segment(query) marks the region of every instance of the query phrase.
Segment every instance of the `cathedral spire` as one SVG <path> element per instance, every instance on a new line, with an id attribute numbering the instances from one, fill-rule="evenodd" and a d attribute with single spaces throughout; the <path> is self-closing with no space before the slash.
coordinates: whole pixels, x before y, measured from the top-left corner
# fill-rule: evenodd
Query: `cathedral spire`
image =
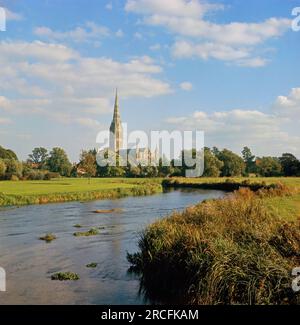
<path id="1" fill-rule="evenodd" d="M 116 88 L 115 102 L 114 109 L 114 119 L 119 118 L 120 118 L 119 108 L 118 93 L 118 89 Z"/>
<path id="2" fill-rule="evenodd" d="M 120 149 L 122 149 L 123 143 L 123 132 L 121 119 L 119 110 L 118 93 L 118 89 L 116 89 L 114 112 L 113 119 L 110 128 L 110 134 L 111 132 L 110 141 L 110 148 L 115 152 L 119 152 Z"/>

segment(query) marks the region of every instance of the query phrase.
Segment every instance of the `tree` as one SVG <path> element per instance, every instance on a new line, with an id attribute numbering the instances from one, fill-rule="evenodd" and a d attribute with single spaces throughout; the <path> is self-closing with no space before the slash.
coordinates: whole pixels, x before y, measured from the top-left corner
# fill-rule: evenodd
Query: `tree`
<path id="1" fill-rule="evenodd" d="M 264 177 L 272 177 L 281 176 L 282 174 L 282 168 L 280 162 L 278 158 L 270 157 L 264 157 L 260 158 L 257 158 L 256 163 L 256 165 L 258 169 L 259 174 Z"/>
<path id="2" fill-rule="evenodd" d="M 61 148 L 53 148 L 49 155 L 49 156 L 47 160 L 47 165 L 49 168 L 51 172 L 56 172 L 60 174 L 62 176 L 69 176 L 72 168 L 72 164 L 71 164 L 65 151 Z"/>
<path id="3" fill-rule="evenodd" d="M 204 151 L 204 171 L 203 176 L 206 177 L 219 177 L 221 173 L 221 168 L 223 167 L 224 163 L 217 158 L 214 154 L 209 148 L 205 148 Z"/>
<path id="4" fill-rule="evenodd" d="M 7 159 L 5 160 L 4 160 L 6 167 L 5 178 L 7 179 L 11 179 L 13 175 L 19 178 L 22 177 L 23 166 L 22 163 L 16 160 L 12 159 Z"/>
<path id="5" fill-rule="evenodd" d="M 29 155 L 29 162 L 30 162 L 37 165 L 39 169 L 41 169 L 45 167 L 47 160 L 48 154 L 46 149 L 42 147 L 38 147 L 40 148 L 35 148 L 33 149 L 32 154 Z"/>
<path id="6" fill-rule="evenodd" d="M 244 174 L 245 170 L 245 164 L 242 158 L 231 151 L 227 149 L 224 149 L 224 150 L 218 153 L 217 158 L 221 161 L 223 162 L 223 166 L 221 169 L 221 176 L 228 177 L 238 176 L 242 176 Z"/>
<path id="7" fill-rule="evenodd" d="M 4 148 L 0 146 L 0 159 L 5 159 L 18 160 L 17 156 L 12 150 L 8 149 L 4 149 Z"/>
<path id="8" fill-rule="evenodd" d="M 90 178 L 95 176 L 97 171 L 97 167 L 96 156 L 94 152 L 92 151 L 82 151 L 80 158 L 80 160 L 79 167 L 83 169 L 90 181 Z"/>
<path id="9" fill-rule="evenodd" d="M 285 176 L 299 176 L 300 174 L 300 161 L 293 155 L 289 153 L 285 153 L 279 159 L 280 162 Z"/>
<path id="10" fill-rule="evenodd" d="M 242 153 L 243 159 L 246 165 L 246 173 L 254 173 L 256 172 L 255 157 L 252 153 L 249 147 L 244 147 Z"/>
<path id="11" fill-rule="evenodd" d="M 5 175 L 6 170 L 6 166 L 5 162 L 1 159 L 0 160 L 0 179 L 3 179 Z"/>

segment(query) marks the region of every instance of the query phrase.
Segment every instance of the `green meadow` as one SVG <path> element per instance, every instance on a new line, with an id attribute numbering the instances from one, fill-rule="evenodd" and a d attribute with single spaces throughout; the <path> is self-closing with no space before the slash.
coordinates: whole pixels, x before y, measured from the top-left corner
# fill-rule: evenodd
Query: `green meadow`
<path id="1" fill-rule="evenodd" d="M 0 181 L 0 205 L 4 206 L 13 205 L 41 204 L 55 202 L 61 202 L 83 200 L 105 199 L 110 198 L 117 198 L 132 195 L 134 196 L 152 194 L 161 191 L 161 180 L 157 179 L 145 179 L 105 178 L 93 178 L 89 180 L 85 178 L 63 178 L 46 181 Z"/>

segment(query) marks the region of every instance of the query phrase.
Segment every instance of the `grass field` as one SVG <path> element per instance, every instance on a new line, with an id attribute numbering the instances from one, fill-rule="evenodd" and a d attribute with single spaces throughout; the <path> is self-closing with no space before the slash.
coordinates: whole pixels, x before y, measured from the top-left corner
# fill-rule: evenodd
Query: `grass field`
<path id="1" fill-rule="evenodd" d="M 111 198 L 116 198 L 129 195 L 139 195 L 152 194 L 161 191 L 161 179 L 135 179 L 113 178 L 93 179 L 89 180 L 84 178 L 63 178 L 49 181 L 0 181 L 0 206 L 15 205 L 37 204 L 55 202 L 60 202 L 80 200 L 87 200 Z"/>

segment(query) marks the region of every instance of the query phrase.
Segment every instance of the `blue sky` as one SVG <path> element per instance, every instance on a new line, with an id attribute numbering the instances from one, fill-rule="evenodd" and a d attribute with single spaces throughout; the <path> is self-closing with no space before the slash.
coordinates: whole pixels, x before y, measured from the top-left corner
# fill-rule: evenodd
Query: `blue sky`
<path id="1" fill-rule="evenodd" d="M 197 129 L 206 131 L 205 141 L 207 146 L 227 147 L 239 153 L 244 145 L 250 146 L 257 155 L 278 155 L 287 151 L 300 157 L 300 133 L 298 123 L 300 116 L 300 32 L 294 32 L 291 27 L 292 9 L 300 6 L 300 0 L 230 0 L 164 0 L 75 0 L 0 0 L 0 6 L 6 8 L 7 18 L 7 31 L 0 34 L 0 145 L 14 149 L 24 160 L 35 146 L 51 147 L 58 146 L 65 148 L 72 160 L 77 160 L 81 149 L 94 147 L 97 132 L 109 127 L 113 106 L 114 88 L 119 87 L 122 120 L 128 123 L 130 129 L 154 130 L 159 129 Z"/>

